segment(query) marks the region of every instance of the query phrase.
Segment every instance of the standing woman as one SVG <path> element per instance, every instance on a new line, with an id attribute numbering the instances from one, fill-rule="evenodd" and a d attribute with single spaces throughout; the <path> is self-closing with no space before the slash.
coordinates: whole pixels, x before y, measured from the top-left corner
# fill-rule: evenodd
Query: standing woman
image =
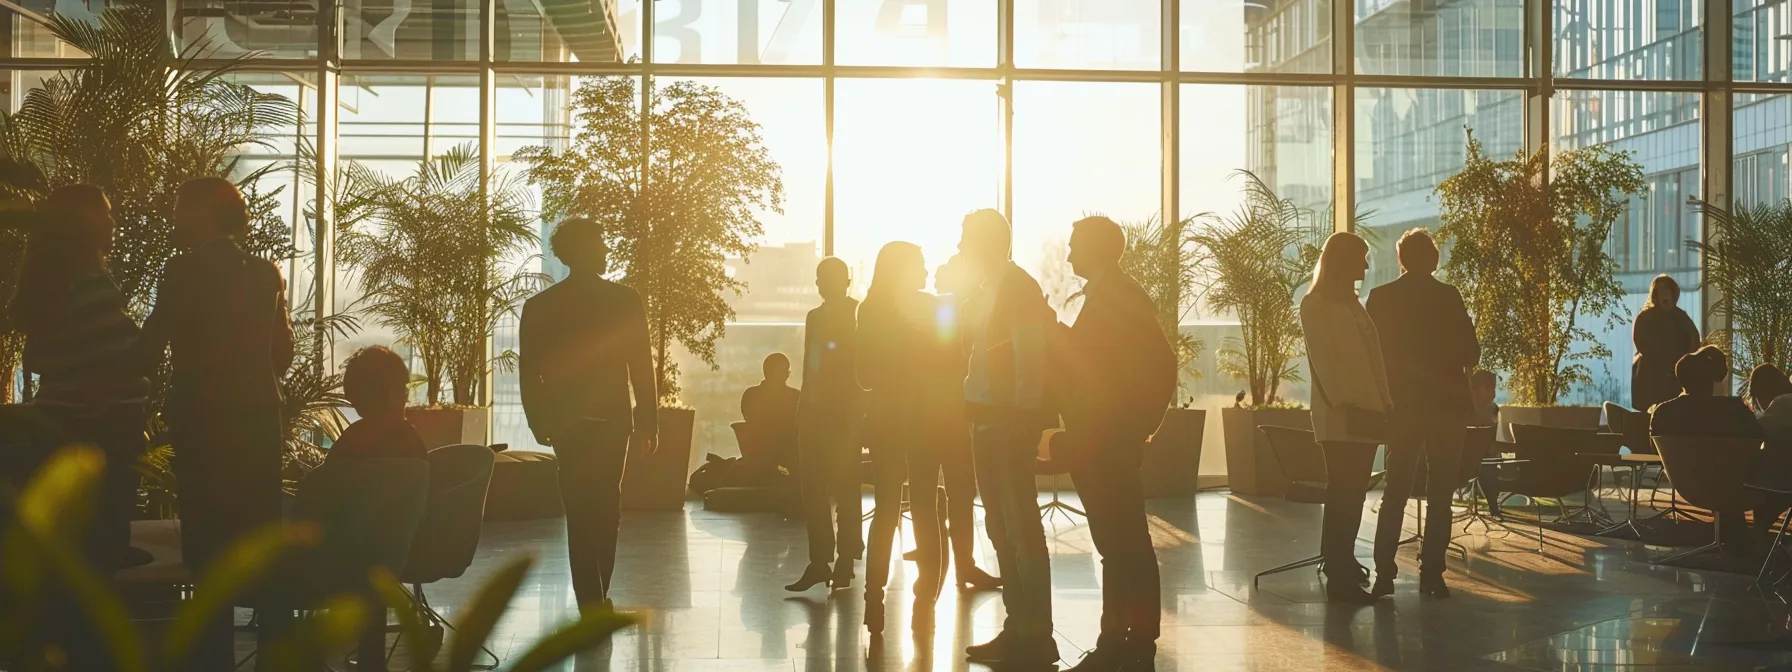
<path id="1" fill-rule="evenodd" d="M 1681 357 L 1698 349 L 1701 339 L 1698 328 L 1687 313 L 1676 305 L 1682 289 L 1670 275 L 1662 274 L 1652 280 L 1648 299 L 1635 319 L 1633 327 L 1633 342 L 1636 351 L 1632 367 L 1632 406 L 1637 410 L 1647 412 L 1657 404 L 1680 395 L 1680 387 L 1673 368 Z"/>
<path id="2" fill-rule="evenodd" d="M 935 494 L 940 470 L 939 447 L 929 440 L 926 419 L 930 378 L 936 377 L 942 350 L 936 337 L 935 298 L 923 291 L 927 276 L 922 250 L 909 242 L 886 244 L 877 257 L 872 281 L 858 314 L 857 374 L 860 385 L 868 390 L 865 444 L 870 448 L 873 467 L 875 510 L 868 541 L 864 623 L 873 634 L 883 632 L 884 618 L 883 592 L 890 570 L 895 535 L 901 518 L 905 479 L 914 494 L 910 503 L 917 547 L 914 628 L 924 630 L 940 589 L 943 568 L 942 527 Z"/>
<path id="3" fill-rule="evenodd" d="M 1300 319 L 1306 343 L 1312 392 L 1312 423 L 1316 439 L 1324 450 L 1328 481 L 1320 545 L 1329 602 L 1368 604 L 1377 599 L 1361 588 L 1362 568 L 1355 556 L 1355 539 L 1362 520 L 1364 502 L 1376 447 L 1386 439 L 1375 434 L 1374 418 L 1385 418 L 1393 407 L 1376 327 L 1356 295 L 1356 283 L 1366 276 L 1368 246 L 1355 234 L 1339 232 L 1327 239 L 1309 292 L 1300 304 Z"/>

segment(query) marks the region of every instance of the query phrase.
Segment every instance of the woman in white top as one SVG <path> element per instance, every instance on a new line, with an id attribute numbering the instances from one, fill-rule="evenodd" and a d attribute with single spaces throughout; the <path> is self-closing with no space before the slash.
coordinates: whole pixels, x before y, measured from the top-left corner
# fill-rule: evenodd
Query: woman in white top
<path id="1" fill-rule="evenodd" d="M 1360 587 L 1364 573 L 1355 556 L 1355 538 L 1360 525 L 1374 453 L 1384 437 L 1372 435 L 1373 423 L 1364 421 L 1393 409 L 1375 325 L 1357 297 L 1356 284 L 1366 276 L 1368 247 L 1360 237 L 1350 233 L 1335 233 L 1326 241 L 1311 289 L 1300 305 L 1300 317 L 1306 344 L 1312 393 L 1312 425 L 1327 459 L 1328 484 L 1321 540 L 1329 602 L 1370 603 L 1377 599 Z M 1352 414 L 1363 416 L 1355 423 L 1346 419 Z"/>

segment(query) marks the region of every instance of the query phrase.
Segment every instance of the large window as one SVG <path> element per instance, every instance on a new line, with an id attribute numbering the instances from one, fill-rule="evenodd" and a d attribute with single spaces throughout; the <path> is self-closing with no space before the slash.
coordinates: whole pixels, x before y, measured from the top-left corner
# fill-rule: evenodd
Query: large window
<path id="1" fill-rule="evenodd" d="M 1103 214 L 1119 222 L 1142 222 L 1159 215 L 1162 210 L 1160 89 L 1152 85 L 1101 83 L 1022 82 L 1015 87 L 1013 251 L 1016 262 L 1038 275 L 1045 275 L 1054 266 L 1063 264 L 1063 246 L 1073 222 L 1089 214 Z M 1047 292 L 1074 293 L 1074 287 L 1047 287 Z"/>

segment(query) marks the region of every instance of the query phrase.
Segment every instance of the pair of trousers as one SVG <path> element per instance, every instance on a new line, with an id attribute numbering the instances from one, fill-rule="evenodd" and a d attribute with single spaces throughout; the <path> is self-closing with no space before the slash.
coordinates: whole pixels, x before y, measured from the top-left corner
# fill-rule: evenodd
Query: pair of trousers
<path id="1" fill-rule="evenodd" d="M 799 479 L 802 511 L 807 533 L 809 565 L 822 566 L 834 562 L 848 567 L 865 545 L 862 538 L 863 504 L 860 488 L 861 459 L 858 424 L 843 413 L 840 419 L 817 420 L 805 423 L 799 436 L 801 475 Z"/>
<path id="2" fill-rule="evenodd" d="M 100 501 L 94 512 L 87 531 L 86 544 L 95 567 L 107 572 L 130 544 L 130 524 L 141 480 L 137 467 L 146 447 L 144 407 L 141 403 L 112 405 L 98 413 L 87 413 L 55 407 L 44 407 L 45 415 L 53 420 L 60 430 L 63 444 L 88 444 L 100 450 L 106 461 L 99 489 Z"/>
<path id="3" fill-rule="evenodd" d="M 1116 437 L 1099 441 L 1093 458 L 1071 468 L 1071 476 L 1088 516 L 1089 530 L 1102 564 L 1102 607 L 1100 643 L 1153 643 L 1160 635 L 1161 585 L 1157 558 L 1149 534 L 1140 475 L 1145 437 Z"/>
<path id="4" fill-rule="evenodd" d="M 970 425 L 960 422 L 948 430 L 940 451 L 943 479 L 950 562 L 961 581 L 976 565 L 975 520 L 975 500 L 978 494 L 975 465 L 970 443 Z"/>
<path id="5" fill-rule="evenodd" d="M 1327 482 L 1320 545 L 1326 575 L 1334 579 L 1345 579 L 1355 582 L 1358 564 L 1355 555 L 1355 541 L 1362 521 L 1365 498 L 1377 444 L 1351 442 L 1320 442 L 1326 460 Z"/>
<path id="6" fill-rule="evenodd" d="M 1024 639 L 1050 638 L 1052 625 L 1051 582 L 1049 554 L 1045 541 L 1034 478 L 1037 447 L 1042 431 L 1022 427 L 999 425 L 979 425 L 973 432 L 974 458 L 979 490 L 984 502 L 1003 582 L 1003 602 L 1007 613 L 1003 631 Z"/>
<path id="7" fill-rule="evenodd" d="M 570 571 L 576 600 L 582 608 L 595 608 L 610 598 L 620 520 L 621 484 L 625 468 L 631 432 L 606 426 L 593 428 L 555 441 L 554 449 L 558 459 L 560 492 L 566 519 Z"/>
<path id="8" fill-rule="evenodd" d="M 937 599 L 943 576 L 945 526 L 938 507 L 936 491 L 939 487 L 940 464 L 932 446 L 918 433 L 901 432 L 896 436 L 879 436 L 871 445 L 875 509 L 871 525 L 867 552 L 866 591 L 883 590 L 888 582 L 897 528 L 901 522 L 905 480 L 912 495 L 908 498 L 917 548 L 917 583 L 915 587 L 917 601 Z"/>
<path id="9" fill-rule="evenodd" d="M 1445 553 L 1450 537 L 1452 514 L 1450 505 L 1458 479 L 1460 462 L 1466 440 L 1466 420 L 1446 416 L 1399 421 L 1394 428 L 1395 435 L 1389 442 L 1386 462 L 1387 479 L 1374 539 L 1375 570 L 1378 578 L 1397 576 L 1396 553 L 1402 531 L 1404 512 L 1421 468 L 1425 469 L 1426 503 L 1423 540 L 1420 553 L 1421 573 L 1425 575 L 1442 575 L 1445 565 Z"/>

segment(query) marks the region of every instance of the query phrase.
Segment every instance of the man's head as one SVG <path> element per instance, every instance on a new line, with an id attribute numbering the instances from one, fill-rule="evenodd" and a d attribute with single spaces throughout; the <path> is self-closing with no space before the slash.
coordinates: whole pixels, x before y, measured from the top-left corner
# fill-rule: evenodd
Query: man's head
<path id="1" fill-rule="evenodd" d="M 1772 364 L 1761 364 L 1752 370 L 1748 379 L 1749 397 L 1754 408 L 1757 412 L 1766 410 L 1773 401 L 1784 394 L 1792 393 L 1792 382 L 1784 371 Z"/>
<path id="2" fill-rule="evenodd" d="M 1431 234 L 1423 228 L 1415 228 L 1403 234 L 1397 243 L 1397 256 L 1403 272 L 1430 275 L 1437 270 L 1439 262 L 1439 251 Z"/>
<path id="3" fill-rule="evenodd" d="M 575 272 L 602 274 L 607 272 L 607 246 L 603 238 L 603 230 L 597 223 L 587 218 L 577 217 L 562 221 L 550 238 L 551 249 L 555 256 Z"/>
<path id="4" fill-rule="evenodd" d="M 249 216 L 246 201 L 234 183 L 220 177 L 206 177 L 188 181 L 178 189 L 175 211 L 175 234 L 179 242 L 190 247 L 197 247 L 218 238 L 242 236 L 248 232 Z"/>
<path id="5" fill-rule="evenodd" d="M 1717 383 L 1722 380 L 1728 370 L 1728 357 L 1721 349 L 1708 345 L 1680 358 L 1675 364 L 1675 375 L 1682 388 L 1683 394 L 1690 396 L 1710 396 L 1714 394 Z"/>
<path id="6" fill-rule="evenodd" d="M 824 301 L 833 301 L 846 297 L 851 284 L 851 273 L 846 263 L 835 257 L 828 257 L 820 261 L 816 269 L 816 287 Z"/>
<path id="7" fill-rule="evenodd" d="M 1471 374 L 1469 379 L 1472 403 L 1477 407 L 1484 407 L 1493 403 L 1497 392 L 1498 377 L 1493 371 L 1478 368 Z"/>
<path id="8" fill-rule="evenodd" d="M 1010 259 L 1011 233 L 1009 223 L 1001 213 L 992 209 L 980 209 L 966 215 L 962 224 L 962 233 L 958 251 L 968 261 L 988 269 L 995 268 Z"/>
<path id="9" fill-rule="evenodd" d="M 1093 280 L 1119 267 L 1126 245 L 1126 237 L 1121 227 L 1106 216 L 1090 216 L 1074 223 L 1069 245 L 1068 259 L 1074 274 L 1086 280 Z"/>
<path id="10" fill-rule="evenodd" d="M 781 384 L 787 382 L 790 378 L 792 365 L 787 356 L 781 353 L 775 352 L 767 356 L 763 362 L 763 371 L 765 382 Z"/>
<path id="11" fill-rule="evenodd" d="M 383 346 L 371 346 L 358 350 L 344 363 L 343 388 L 345 396 L 361 417 L 379 419 L 402 416 L 408 397 L 408 385 L 410 373 L 403 359 L 393 351 Z"/>

